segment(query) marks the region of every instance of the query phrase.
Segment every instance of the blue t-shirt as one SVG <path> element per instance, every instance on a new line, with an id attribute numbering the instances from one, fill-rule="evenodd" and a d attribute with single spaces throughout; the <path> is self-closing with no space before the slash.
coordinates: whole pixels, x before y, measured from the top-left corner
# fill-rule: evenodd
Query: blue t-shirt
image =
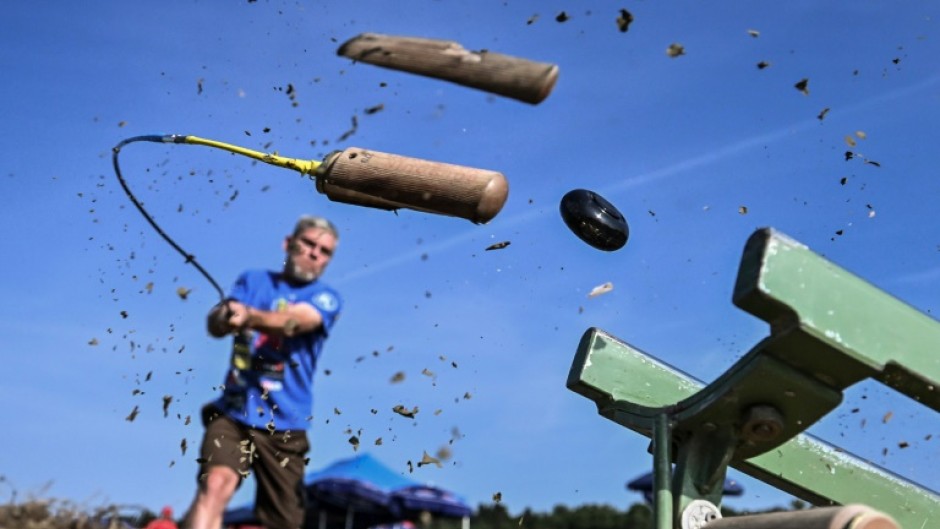
<path id="1" fill-rule="evenodd" d="M 234 335 L 231 365 L 225 377 L 223 395 L 213 403 L 232 419 L 252 427 L 271 430 L 307 430 L 312 408 L 314 372 L 325 340 L 341 309 L 342 302 L 337 292 L 318 280 L 304 285 L 293 285 L 285 281 L 281 273 L 261 270 L 246 271 L 239 277 L 231 291 L 230 298 L 259 310 L 270 311 L 284 310 L 287 306 L 299 303 L 309 303 L 321 313 L 323 322 L 321 327 L 311 332 L 289 337 L 269 335 L 253 329 Z"/>

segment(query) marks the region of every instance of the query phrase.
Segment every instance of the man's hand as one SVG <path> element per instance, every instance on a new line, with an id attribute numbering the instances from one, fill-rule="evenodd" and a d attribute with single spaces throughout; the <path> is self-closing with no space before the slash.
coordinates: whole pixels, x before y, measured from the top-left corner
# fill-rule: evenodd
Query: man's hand
<path id="1" fill-rule="evenodd" d="M 250 308 L 246 305 L 234 300 L 228 300 L 228 306 L 230 313 L 228 324 L 235 330 L 247 327 L 249 323 L 250 313 Z"/>
<path id="2" fill-rule="evenodd" d="M 213 336 L 219 338 L 227 335 L 246 326 L 250 315 L 249 308 L 245 305 L 234 300 L 226 300 L 214 306 L 210 311 L 207 318 L 207 325 L 209 333 Z"/>

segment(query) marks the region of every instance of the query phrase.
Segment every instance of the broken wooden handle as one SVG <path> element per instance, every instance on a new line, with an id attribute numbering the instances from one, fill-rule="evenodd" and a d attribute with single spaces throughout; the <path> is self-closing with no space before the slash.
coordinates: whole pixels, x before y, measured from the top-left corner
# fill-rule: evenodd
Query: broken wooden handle
<path id="1" fill-rule="evenodd" d="M 469 51 L 454 41 L 364 33 L 353 38 L 341 45 L 336 54 L 358 61 L 444 80 L 508 97 L 536 105 L 547 97 L 555 85 L 559 71 L 557 65 L 486 51 Z"/>
<path id="2" fill-rule="evenodd" d="M 354 147 L 330 154 L 318 169 L 315 176 L 317 190 L 333 201 L 390 210 L 402 208 L 464 218 L 478 224 L 486 223 L 498 214 L 508 197 L 508 183 L 503 174 L 495 171 L 407 157 Z"/>
<path id="3" fill-rule="evenodd" d="M 706 529 L 900 529 L 899 525 L 889 516 L 864 505 L 853 504 L 845 506 L 818 508 L 808 510 L 741 516 L 718 519 L 706 524 Z"/>

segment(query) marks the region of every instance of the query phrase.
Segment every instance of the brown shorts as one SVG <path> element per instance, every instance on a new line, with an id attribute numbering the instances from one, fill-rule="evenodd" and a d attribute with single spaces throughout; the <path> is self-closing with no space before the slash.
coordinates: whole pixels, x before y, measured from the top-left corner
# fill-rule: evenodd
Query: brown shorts
<path id="1" fill-rule="evenodd" d="M 200 451 L 200 465 L 198 480 L 201 487 L 210 466 L 225 466 L 237 472 L 242 479 L 253 473 L 257 484 L 255 514 L 264 527 L 290 529 L 302 527 L 306 497 L 303 481 L 305 470 L 305 456 L 309 449 L 306 432 L 297 430 L 272 432 L 245 426 L 227 417 L 211 404 L 202 409 L 202 419 L 206 429 Z"/>

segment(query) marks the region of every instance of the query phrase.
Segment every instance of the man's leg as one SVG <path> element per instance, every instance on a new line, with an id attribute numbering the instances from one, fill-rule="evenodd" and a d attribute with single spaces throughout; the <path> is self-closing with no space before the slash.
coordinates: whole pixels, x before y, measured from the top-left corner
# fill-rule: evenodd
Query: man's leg
<path id="1" fill-rule="evenodd" d="M 197 492 L 182 527 L 188 529 L 217 529 L 221 527 L 224 510 L 240 484 L 242 476 L 246 475 L 255 449 L 248 439 L 247 430 L 208 405 L 203 411 L 203 422 L 206 428 L 200 451 L 200 467 L 197 479 L 198 485 Z"/>
<path id="2" fill-rule="evenodd" d="M 238 486 L 240 479 L 239 475 L 233 469 L 223 466 L 211 466 L 200 484 L 195 498 L 187 516 L 184 526 L 188 529 L 219 529 L 222 525 L 223 512 Z"/>
<path id="3" fill-rule="evenodd" d="M 306 497 L 303 480 L 306 467 L 305 456 L 309 449 L 308 439 L 305 432 L 301 431 L 269 433 L 265 431 L 252 431 L 254 443 L 257 448 L 257 455 L 253 467 L 257 488 L 255 512 L 258 518 L 267 529 L 299 529 L 304 521 Z"/>

